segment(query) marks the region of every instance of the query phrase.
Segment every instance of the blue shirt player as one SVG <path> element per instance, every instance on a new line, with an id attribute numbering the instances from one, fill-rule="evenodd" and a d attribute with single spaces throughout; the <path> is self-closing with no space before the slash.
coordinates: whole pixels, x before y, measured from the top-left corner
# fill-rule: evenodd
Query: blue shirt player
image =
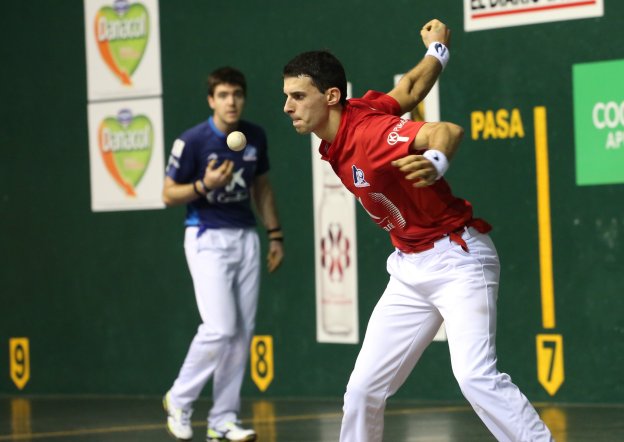
<path id="1" fill-rule="evenodd" d="M 186 131 L 173 143 L 165 178 L 163 200 L 167 206 L 186 204 L 185 233 L 184 247 L 188 266 L 192 277 L 198 309 L 202 320 L 177 377 L 163 399 L 169 434 L 180 440 L 192 439 L 191 417 L 193 404 L 209 380 L 213 378 L 213 405 L 208 416 L 208 441 L 256 441 L 256 431 L 241 427 L 238 414 L 240 410 L 240 391 L 254 328 L 260 277 L 260 249 L 253 204 L 269 235 L 268 269 L 270 273 L 278 268 L 283 258 L 283 236 L 279 223 L 272 187 L 268 178 L 269 164 L 266 135 L 261 127 L 241 119 L 246 96 L 246 80 L 241 72 L 228 66 L 216 70 L 208 78 L 208 103 L 214 114 L 210 118 Z M 226 135 L 235 130 L 243 131 L 248 141 L 247 146 L 240 152 L 231 151 L 226 144 Z"/>

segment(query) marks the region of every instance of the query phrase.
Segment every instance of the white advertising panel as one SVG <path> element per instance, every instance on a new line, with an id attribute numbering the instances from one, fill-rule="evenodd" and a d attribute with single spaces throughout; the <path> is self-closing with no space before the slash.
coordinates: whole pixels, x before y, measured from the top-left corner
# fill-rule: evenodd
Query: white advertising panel
<path id="1" fill-rule="evenodd" d="M 321 160 L 319 152 L 320 139 L 313 135 L 311 137 L 315 244 L 316 317 L 317 321 L 317 342 L 354 344 L 359 342 L 357 263 L 356 212 L 355 198 L 343 185 L 326 161 Z M 350 97 L 352 88 L 348 82 L 348 97 Z"/>
<path id="2" fill-rule="evenodd" d="M 508 27 L 594 17 L 604 16 L 603 0 L 547 0 L 515 1 L 487 0 L 464 0 L 464 25 L 465 31 L 475 31 L 487 29 Z"/>
<path id="3" fill-rule="evenodd" d="M 91 190 L 91 206 L 93 211 L 133 210 L 164 207 L 161 196 L 164 179 L 164 153 L 162 111 L 162 103 L 160 98 L 94 103 L 88 105 L 89 147 Z"/>
<path id="4" fill-rule="evenodd" d="M 162 94 L 159 25 L 159 15 L 158 0 L 143 0 L 139 1 L 121 0 L 84 0 L 85 39 L 87 67 L 88 101 L 107 100 L 134 97 L 157 96 Z"/>

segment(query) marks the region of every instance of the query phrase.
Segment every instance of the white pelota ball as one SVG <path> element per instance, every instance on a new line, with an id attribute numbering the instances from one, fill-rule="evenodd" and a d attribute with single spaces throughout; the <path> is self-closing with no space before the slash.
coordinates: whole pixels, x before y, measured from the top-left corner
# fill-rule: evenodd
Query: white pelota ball
<path id="1" fill-rule="evenodd" d="M 228 135 L 227 140 L 227 144 L 230 149 L 234 151 L 239 151 L 243 150 L 246 146 L 247 141 L 245 136 L 242 132 L 238 131 L 233 131 Z"/>

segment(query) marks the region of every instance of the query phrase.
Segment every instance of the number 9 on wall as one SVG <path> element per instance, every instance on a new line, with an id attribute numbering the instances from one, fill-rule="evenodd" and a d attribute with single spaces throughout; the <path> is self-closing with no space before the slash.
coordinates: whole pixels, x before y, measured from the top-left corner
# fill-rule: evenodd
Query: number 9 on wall
<path id="1" fill-rule="evenodd" d="M 9 342 L 10 362 L 10 375 L 17 388 L 21 390 L 23 389 L 29 380 L 30 376 L 30 365 L 29 342 L 28 338 L 10 338 Z"/>

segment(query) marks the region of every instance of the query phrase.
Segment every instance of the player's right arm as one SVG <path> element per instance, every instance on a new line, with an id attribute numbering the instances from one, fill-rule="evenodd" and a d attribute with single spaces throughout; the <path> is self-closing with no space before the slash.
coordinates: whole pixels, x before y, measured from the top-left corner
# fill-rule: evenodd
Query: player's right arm
<path id="1" fill-rule="evenodd" d="M 186 204 L 200 197 L 205 197 L 208 191 L 225 186 L 231 180 L 233 172 L 234 164 L 232 160 L 225 160 L 216 168 L 216 160 L 212 159 L 207 166 L 203 178 L 187 184 L 177 182 L 169 176 L 165 177 L 162 195 L 163 202 L 168 206 L 174 206 Z"/>
<path id="2" fill-rule="evenodd" d="M 441 73 L 443 68 L 441 62 L 433 56 L 425 56 L 418 64 L 403 76 L 394 89 L 387 94 L 391 96 L 400 104 L 402 114 L 403 113 L 413 110 L 419 102 L 423 100 L 435 83 Z M 434 19 L 427 23 L 421 30 L 421 36 L 424 44 L 427 47 L 436 42 L 441 43 L 448 47 L 450 40 L 450 31 L 446 25 L 438 20 Z"/>
<path id="3" fill-rule="evenodd" d="M 195 183 L 185 184 L 181 184 L 176 182 L 167 175 L 165 178 L 162 194 L 162 199 L 166 206 L 175 206 L 188 203 L 202 196 L 197 192 L 203 192 L 198 179 Z M 203 193 L 204 197 L 205 193 Z"/>

